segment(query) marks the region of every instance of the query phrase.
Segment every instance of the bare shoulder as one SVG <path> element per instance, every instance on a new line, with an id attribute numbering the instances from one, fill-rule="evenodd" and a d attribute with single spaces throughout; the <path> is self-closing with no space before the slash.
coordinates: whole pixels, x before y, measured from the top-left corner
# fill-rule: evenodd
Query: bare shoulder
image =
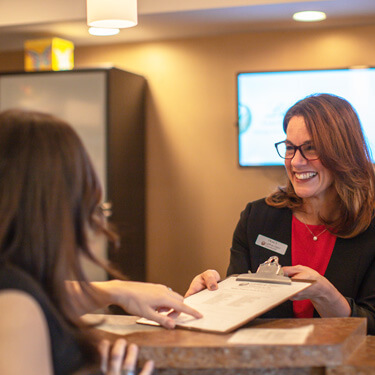
<path id="1" fill-rule="evenodd" d="M 29 374 L 48 375 L 52 374 L 52 364 L 48 326 L 43 312 L 37 301 L 30 295 L 24 292 L 15 290 L 5 290 L 0 292 L 0 374 L 7 374 L 11 375 L 25 373 Z"/>
<path id="2" fill-rule="evenodd" d="M 24 292 L 10 289 L 11 290 L 5 290 L 0 292 L 0 334 L 6 331 L 25 329 L 27 327 L 32 327 L 39 326 L 41 329 L 45 324 L 45 319 L 41 308 L 35 299 L 30 295 Z"/>

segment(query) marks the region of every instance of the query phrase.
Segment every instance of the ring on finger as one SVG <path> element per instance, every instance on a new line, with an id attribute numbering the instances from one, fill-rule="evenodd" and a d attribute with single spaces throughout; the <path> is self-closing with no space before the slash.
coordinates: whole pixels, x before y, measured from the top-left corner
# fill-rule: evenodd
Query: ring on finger
<path id="1" fill-rule="evenodd" d="M 135 371 L 133 370 L 126 369 L 122 369 L 121 371 L 121 375 L 135 375 Z"/>

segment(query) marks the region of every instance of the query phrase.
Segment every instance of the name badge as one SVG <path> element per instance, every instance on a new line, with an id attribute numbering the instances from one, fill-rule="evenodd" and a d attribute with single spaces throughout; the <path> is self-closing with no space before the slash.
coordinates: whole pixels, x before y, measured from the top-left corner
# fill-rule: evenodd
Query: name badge
<path id="1" fill-rule="evenodd" d="M 265 236 L 259 234 L 256 240 L 255 244 L 282 255 L 284 255 L 286 252 L 288 245 L 285 244 Z"/>

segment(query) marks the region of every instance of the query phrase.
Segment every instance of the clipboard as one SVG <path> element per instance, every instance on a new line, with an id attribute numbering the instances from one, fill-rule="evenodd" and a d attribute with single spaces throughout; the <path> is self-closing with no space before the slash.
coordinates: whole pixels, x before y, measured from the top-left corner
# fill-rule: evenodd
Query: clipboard
<path id="1" fill-rule="evenodd" d="M 286 276 L 285 277 L 277 256 L 273 256 L 259 266 L 256 273 L 252 273 L 249 270 L 247 274 L 242 274 L 237 276 L 237 281 L 247 281 L 271 283 L 281 284 L 285 284 L 289 285 L 293 282 L 289 277 Z"/>
<path id="2" fill-rule="evenodd" d="M 238 328 L 268 311 L 291 298 L 291 297 L 312 285 L 312 281 L 301 280 L 293 281 L 288 277 L 283 275 L 282 269 L 278 262 L 278 257 L 274 256 L 259 266 L 257 272 L 231 276 L 218 283 L 218 289 L 214 291 L 210 291 L 206 289 L 188 297 L 183 302 L 204 314 L 202 319 L 196 319 L 189 315 L 182 313 L 176 319 L 176 327 L 207 332 L 226 334 Z M 136 323 L 158 325 L 157 323 L 148 321 L 145 319 L 140 319 Z"/>

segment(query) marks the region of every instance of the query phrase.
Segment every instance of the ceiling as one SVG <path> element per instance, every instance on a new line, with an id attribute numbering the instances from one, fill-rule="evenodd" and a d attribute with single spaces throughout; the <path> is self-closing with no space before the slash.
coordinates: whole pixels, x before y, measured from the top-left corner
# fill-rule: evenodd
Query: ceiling
<path id="1" fill-rule="evenodd" d="M 191 37 L 215 35 L 240 32 L 313 27 L 317 28 L 339 26 L 375 24 L 375 0 L 312 0 L 308 1 L 300 0 L 138 0 L 138 26 L 122 30 L 119 35 L 108 37 L 96 37 L 88 34 L 86 22 L 86 0 L 0 0 L 0 51 L 15 50 L 22 50 L 24 40 L 48 37 L 61 37 L 72 41 L 77 46 L 112 43 L 125 43 Z M 291 20 L 292 13 L 302 10 L 320 10 L 327 13 L 327 20 L 316 23 L 302 24 Z"/>

